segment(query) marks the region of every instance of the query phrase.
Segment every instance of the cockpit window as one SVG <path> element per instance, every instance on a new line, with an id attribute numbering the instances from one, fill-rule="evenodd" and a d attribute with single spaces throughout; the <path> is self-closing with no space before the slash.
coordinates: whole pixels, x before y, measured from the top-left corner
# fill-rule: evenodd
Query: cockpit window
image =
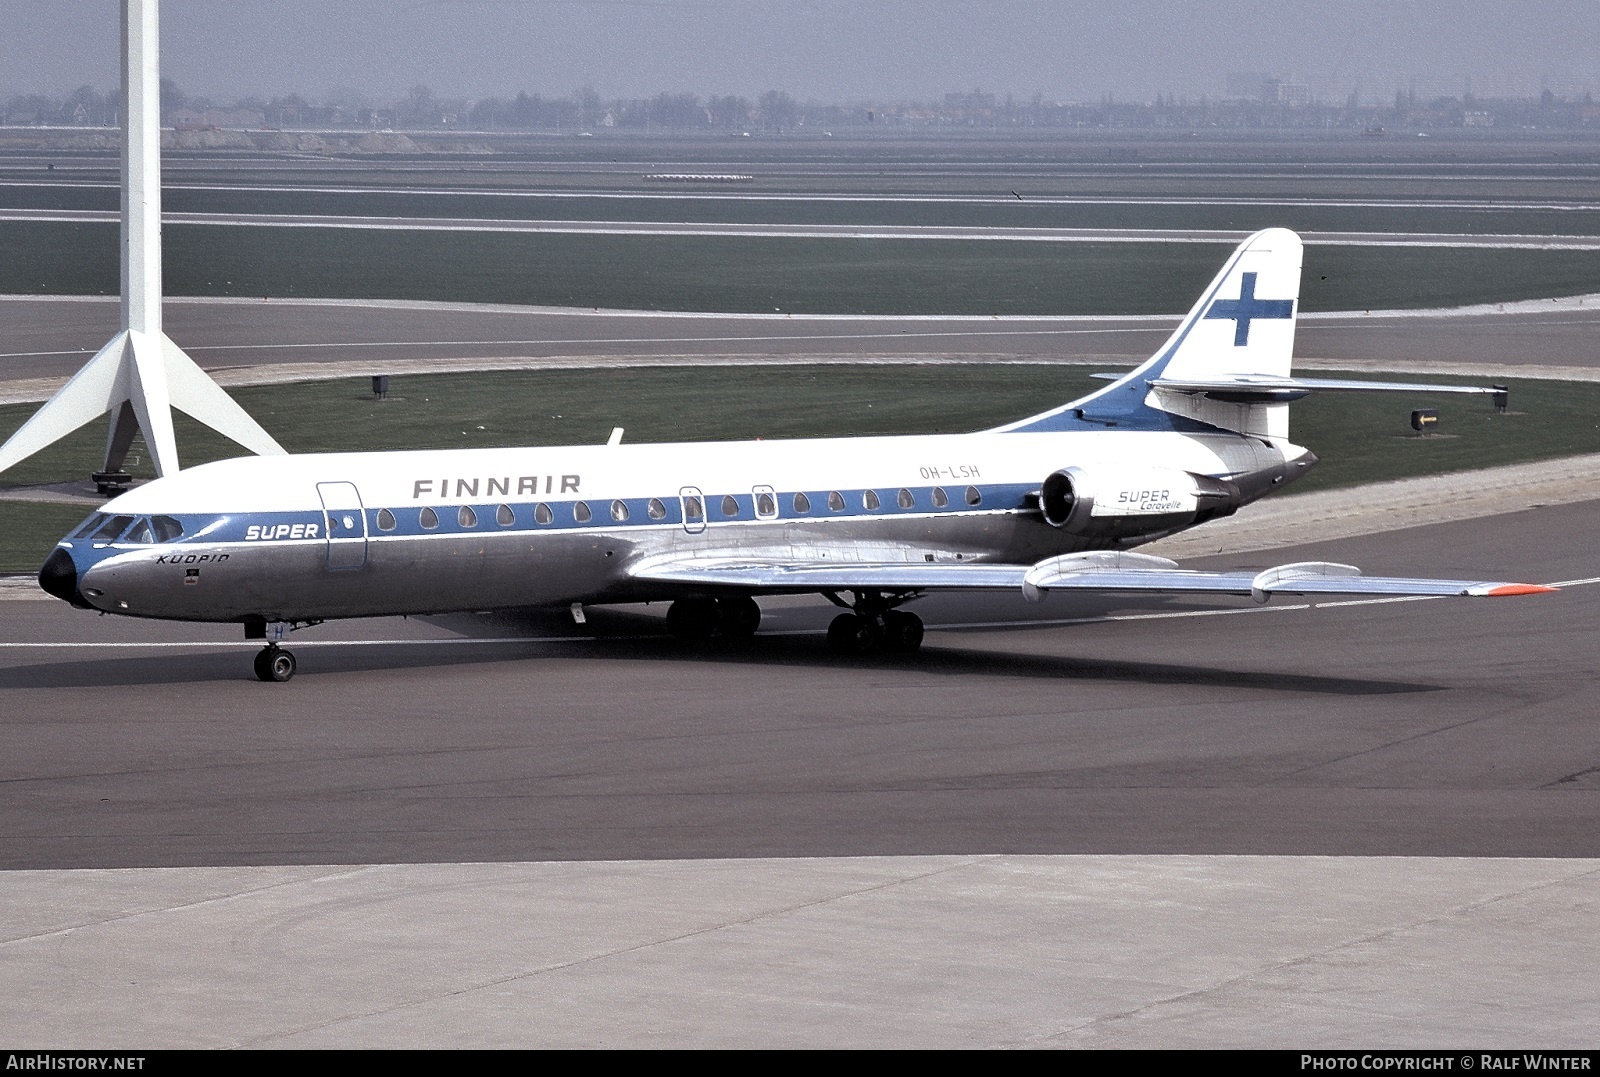
<path id="1" fill-rule="evenodd" d="M 90 516 L 82 525 L 68 537 L 72 539 L 83 539 L 99 528 L 106 518 L 104 514 L 96 513 Z"/>
<path id="2" fill-rule="evenodd" d="M 104 524 L 92 537 L 93 541 L 102 542 L 112 542 L 126 530 L 133 521 L 133 517 L 126 515 L 117 515 L 109 518 Z"/>
<path id="3" fill-rule="evenodd" d="M 168 516 L 152 516 L 150 522 L 157 543 L 166 543 L 175 541 L 183 536 L 184 532 L 182 525 L 178 520 Z"/>
<path id="4" fill-rule="evenodd" d="M 148 518 L 140 517 L 124 536 L 123 541 L 138 544 L 151 544 L 155 543 L 155 537 Z"/>

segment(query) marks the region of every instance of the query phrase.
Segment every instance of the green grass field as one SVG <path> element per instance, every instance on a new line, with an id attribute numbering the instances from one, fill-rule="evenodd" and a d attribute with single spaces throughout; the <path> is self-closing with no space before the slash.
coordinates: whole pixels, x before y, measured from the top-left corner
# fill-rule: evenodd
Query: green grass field
<path id="1" fill-rule="evenodd" d="M 1187 309 L 1231 248 L 1207 244 L 1117 244 L 407 232 L 191 226 L 165 228 L 167 294 L 411 299 L 643 309 L 744 312 L 1049 315 L 1178 313 Z M 1310 247 L 1301 296 L 1305 311 L 1430 307 L 1580 294 L 1600 290 L 1600 251 L 1566 251 Z M 115 225 L 0 222 L 0 293 L 115 294 L 119 286 Z"/>
<path id="2" fill-rule="evenodd" d="M 364 379 L 350 379 L 233 390 L 235 397 L 292 452 L 601 443 L 613 426 L 624 426 L 628 442 L 949 432 L 981 429 L 1032 413 L 1101 386 L 1081 367 L 974 365 L 666 368 L 496 373 L 396 377 L 389 400 L 373 401 Z M 1292 436 L 1318 453 L 1323 462 L 1292 489 L 1302 491 L 1600 451 L 1600 385 L 1529 381 L 1512 383 L 1512 414 L 1498 415 L 1480 398 L 1326 395 L 1293 406 Z M 86 509 L 0 500 L 0 572 L 31 571 Z M 99 465 L 105 426 L 97 422 L 0 476 L 0 487 L 83 478 Z M 178 415 L 179 446 L 186 465 L 239 454 L 232 444 Z M 1410 408 L 1427 405 L 1440 410 L 1440 437 L 1415 438 L 1407 425 Z M 10 435 L 33 411 L 34 405 L 0 406 L 0 440 Z M 1068 460 L 1040 460 L 1040 478 Z M 143 457 L 130 471 L 150 475 Z"/>

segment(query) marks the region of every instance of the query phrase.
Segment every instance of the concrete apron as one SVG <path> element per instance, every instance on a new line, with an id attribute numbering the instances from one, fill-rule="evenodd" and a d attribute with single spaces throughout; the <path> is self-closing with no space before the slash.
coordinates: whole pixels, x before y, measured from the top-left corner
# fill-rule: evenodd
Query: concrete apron
<path id="1" fill-rule="evenodd" d="M 1575 859 L 1154 856 L 938 856 L 918 857 L 23 871 L 0 873 L 0 1023 L 12 1044 L 33 1048 L 610 1046 L 1279 1047 L 1589 1047 L 1600 1024 L 1599 941 L 1591 911 L 1600 896 L 1600 861 Z"/>

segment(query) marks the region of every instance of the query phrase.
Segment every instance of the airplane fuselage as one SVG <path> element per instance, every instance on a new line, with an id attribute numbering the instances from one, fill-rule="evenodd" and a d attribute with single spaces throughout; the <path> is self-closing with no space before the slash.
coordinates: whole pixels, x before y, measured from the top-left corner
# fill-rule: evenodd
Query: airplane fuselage
<path id="1" fill-rule="evenodd" d="M 1296 476 L 1308 454 L 1292 444 L 1225 432 L 1090 431 L 552 447 L 244 457 L 197 467 L 119 495 L 60 545 L 70 559 L 71 601 L 123 615 L 201 621 L 298 622 L 362 616 L 679 598 L 685 589 L 630 577 L 629 566 L 666 556 L 762 555 L 806 561 L 1032 563 L 1054 555 L 1092 549 L 1124 549 L 1197 522 L 1195 513 L 1174 502 L 1163 512 L 1164 479 L 1187 473 L 1220 481 L 1239 491 L 1228 512 Z M 1044 478 L 1064 467 L 1109 477 L 1105 501 L 1128 501 L 1126 516 L 1105 505 L 1090 527 L 1065 528 L 1048 522 L 1038 500 Z"/>

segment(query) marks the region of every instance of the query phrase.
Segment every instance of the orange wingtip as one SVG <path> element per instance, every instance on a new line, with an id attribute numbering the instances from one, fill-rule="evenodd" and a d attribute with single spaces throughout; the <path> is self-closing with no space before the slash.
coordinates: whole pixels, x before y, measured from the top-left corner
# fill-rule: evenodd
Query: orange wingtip
<path id="1" fill-rule="evenodd" d="M 1488 589 L 1485 593 L 1487 597 L 1502 597 L 1557 592 L 1558 588 L 1548 586 L 1527 584 L 1506 584 Z"/>

